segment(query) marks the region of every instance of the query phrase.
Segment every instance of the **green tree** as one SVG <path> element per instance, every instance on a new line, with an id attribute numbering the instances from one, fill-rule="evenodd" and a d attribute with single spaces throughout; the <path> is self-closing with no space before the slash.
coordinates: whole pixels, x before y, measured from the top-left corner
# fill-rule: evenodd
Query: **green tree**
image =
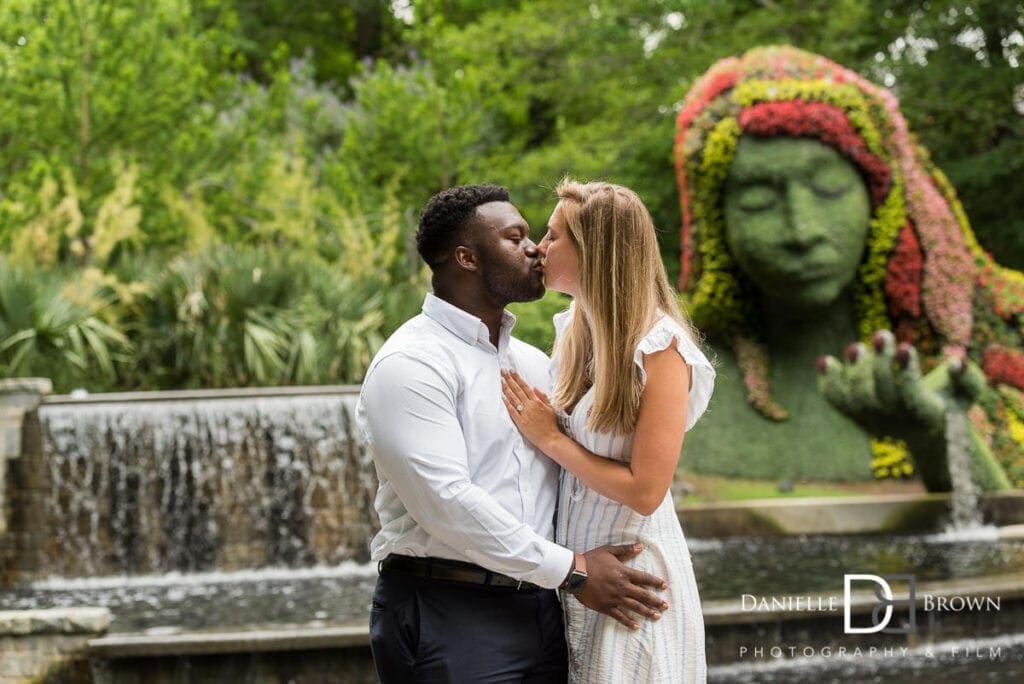
<path id="1" fill-rule="evenodd" d="M 314 65 L 317 79 L 322 82 L 332 82 L 341 90 L 347 89 L 348 80 L 358 73 L 361 59 L 404 60 L 403 41 L 407 26 L 392 10 L 393 3 L 380 0 L 351 0 L 347 2 L 332 0 L 194 0 L 195 12 L 200 24 L 223 31 L 224 43 L 233 52 L 232 69 L 253 77 L 263 84 L 272 84 L 290 59 L 309 57 Z"/>
<path id="2" fill-rule="evenodd" d="M 88 260 L 90 241 L 103 199 L 114 190 L 125 163 L 138 168 L 138 186 L 132 189 L 146 205 L 159 191 L 160 183 L 178 180 L 206 153 L 210 124 L 217 112 L 209 106 L 220 93 L 222 51 L 197 31 L 192 19 L 191 4 L 186 0 L 11 0 L 0 5 L 0 86 L 6 94 L 0 104 L 0 177 L 4 182 L 0 219 L 0 245 L 9 243 L 12 233 L 40 211 L 36 193 L 50 179 L 59 179 L 68 171 L 81 204 L 85 252 L 77 259 Z"/>
<path id="3" fill-rule="evenodd" d="M 955 186 L 980 241 L 1003 265 L 1024 269 L 1024 185 L 1019 181 L 1024 169 L 1024 4 L 1017 2 L 959 2 L 952 0 L 936 0 L 925 3 L 894 2 L 884 15 L 894 37 L 887 49 L 878 51 L 873 73 L 880 80 L 886 79 L 901 99 L 902 109 L 914 131 Z"/>

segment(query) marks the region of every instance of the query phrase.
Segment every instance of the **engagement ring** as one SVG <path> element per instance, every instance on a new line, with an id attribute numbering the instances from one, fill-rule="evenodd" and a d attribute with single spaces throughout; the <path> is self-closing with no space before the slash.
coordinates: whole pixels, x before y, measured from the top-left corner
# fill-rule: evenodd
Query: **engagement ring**
<path id="1" fill-rule="evenodd" d="M 518 412 L 522 412 L 524 410 L 524 406 L 523 404 L 519 404 L 515 407 Z"/>

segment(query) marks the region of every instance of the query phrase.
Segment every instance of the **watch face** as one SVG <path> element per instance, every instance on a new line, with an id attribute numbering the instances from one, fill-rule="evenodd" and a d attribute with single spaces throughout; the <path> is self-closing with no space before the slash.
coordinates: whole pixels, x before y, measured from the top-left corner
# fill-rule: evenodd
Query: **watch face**
<path id="1" fill-rule="evenodd" d="M 571 594 L 578 594 L 583 588 L 589 576 L 574 569 L 571 573 L 566 584 L 565 591 Z"/>

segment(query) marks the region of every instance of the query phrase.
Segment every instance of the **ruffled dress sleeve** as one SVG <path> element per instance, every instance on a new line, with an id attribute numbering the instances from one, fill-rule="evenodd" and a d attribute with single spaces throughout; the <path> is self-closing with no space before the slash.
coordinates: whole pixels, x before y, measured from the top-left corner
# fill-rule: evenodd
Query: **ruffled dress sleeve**
<path id="1" fill-rule="evenodd" d="M 646 384 L 647 375 L 643 365 L 643 355 L 667 349 L 675 339 L 675 348 L 691 369 L 692 383 L 688 398 L 688 415 L 685 429 L 689 431 L 708 407 L 714 389 L 715 370 L 711 363 L 678 322 L 667 316 L 662 316 L 641 340 L 634 353 L 634 361 L 640 370 L 642 383 Z"/>

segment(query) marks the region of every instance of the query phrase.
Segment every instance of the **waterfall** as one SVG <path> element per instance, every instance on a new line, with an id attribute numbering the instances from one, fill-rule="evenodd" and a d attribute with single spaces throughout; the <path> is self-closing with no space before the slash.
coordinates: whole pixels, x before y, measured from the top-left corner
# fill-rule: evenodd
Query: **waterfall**
<path id="1" fill-rule="evenodd" d="M 48 574 L 70 576 L 333 564 L 350 559 L 365 561 L 376 521 L 372 503 L 377 486 L 372 461 L 354 426 L 355 393 L 348 391 L 269 396 L 206 392 L 188 393 L 189 398 L 124 401 L 53 402 L 40 407 L 44 456 L 50 482 L 43 510 L 47 536 L 40 552 Z"/>
<path id="2" fill-rule="evenodd" d="M 970 429 L 964 412 L 955 408 L 948 408 L 946 412 L 945 434 L 947 447 L 947 459 L 952 487 L 951 514 L 946 532 L 982 526 L 983 518 L 979 506 L 980 490 L 972 475 L 972 464 L 970 454 Z"/>

